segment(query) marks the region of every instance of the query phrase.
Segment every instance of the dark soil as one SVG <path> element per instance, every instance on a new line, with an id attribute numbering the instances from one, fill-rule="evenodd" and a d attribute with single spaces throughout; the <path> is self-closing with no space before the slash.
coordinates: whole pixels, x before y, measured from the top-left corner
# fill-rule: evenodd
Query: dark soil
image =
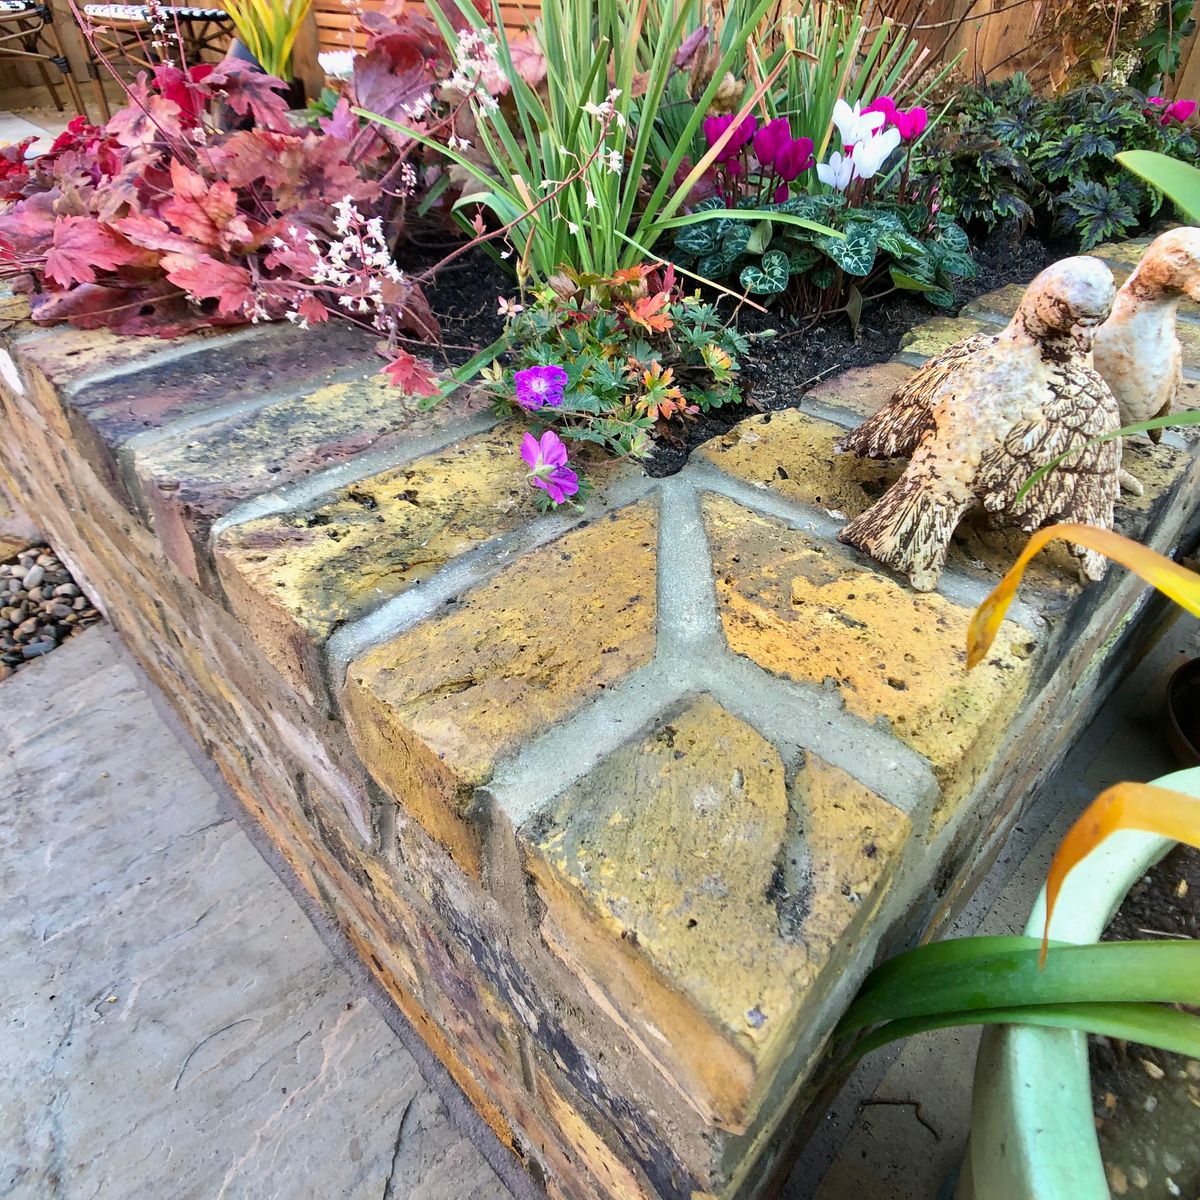
<path id="1" fill-rule="evenodd" d="M 660 439 L 645 467 L 651 476 L 667 476 L 680 470 L 695 447 L 725 432 L 751 412 L 795 407 L 802 396 L 819 382 L 842 371 L 887 360 L 897 351 L 901 337 L 914 326 L 942 313 L 912 293 L 897 292 L 867 307 L 856 338 L 846 317 L 840 314 L 815 321 L 777 309 L 765 315 L 744 307 L 738 315 L 739 328 L 746 332 L 775 331 L 775 337 L 756 344 L 743 367 L 743 387 L 749 402 L 697 417 L 679 430 L 677 440 Z M 497 298 L 514 294 L 513 277 L 488 256 L 477 250 L 444 267 L 426 293 L 441 324 L 446 362 L 460 363 L 499 337 L 504 323 L 497 311 Z M 976 278 L 960 283 L 957 296 L 958 305 L 1010 283 L 1025 283 L 1055 259 L 1072 252 L 1029 237 L 1016 241 L 1000 233 L 973 250 L 978 267 Z M 448 241 L 445 248 L 427 244 L 404 264 L 409 271 L 436 260 L 454 244 Z"/>
<path id="2" fill-rule="evenodd" d="M 1145 1046 L 1094 1037 L 1089 1040 L 1094 1113 L 1110 1189 L 1115 1196 L 1133 1195 L 1142 1200 L 1196 1200 L 1200 1195 L 1200 1062 Z M 1200 851 L 1181 845 L 1155 867 L 1133 888 L 1103 936 L 1103 940 L 1122 940 L 1200 938 Z"/>

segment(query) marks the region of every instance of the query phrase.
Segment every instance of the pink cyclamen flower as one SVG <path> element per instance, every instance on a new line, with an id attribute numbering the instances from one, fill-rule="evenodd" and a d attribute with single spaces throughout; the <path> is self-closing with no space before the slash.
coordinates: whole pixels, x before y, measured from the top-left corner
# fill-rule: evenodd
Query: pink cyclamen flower
<path id="1" fill-rule="evenodd" d="M 1166 125 L 1173 120 L 1181 124 L 1185 123 L 1195 112 L 1197 108 L 1197 102 L 1193 100 L 1177 100 L 1166 107 L 1161 118 L 1161 124 Z"/>
<path id="2" fill-rule="evenodd" d="M 754 151 L 761 165 L 769 165 L 776 162 L 778 153 L 791 141 L 790 127 L 787 118 L 780 117 L 769 121 L 756 132 L 753 139 Z"/>
<path id="3" fill-rule="evenodd" d="M 717 163 L 724 163 L 735 157 L 754 136 L 757 129 L 757 119 L 752 115 L 747 115 L 731 135 L 723 148 L 716 156 Z M 732 123 L 734 118 L 732 114 L 706 118 L 703 123 L 703 130 L 707 145 L 712 148 Z"/>
<path id="4" fill-rule="evenodd" d="M 891 122 L 900 133 L 903 141 L 908 142 L 913 141 L 923 133 L 928 126 L 928 114 L 926 109 L 920 106 L 915 106 L 906 111 L 896 110 Z"/>
<path id="5" fill-rule="evenodd" d="M 1146 103 L 1154 108 L 1163 108 L 1167 106 L 1168 102 L 1164 97 L 1154 96 L 1149 96 Z"/>
<path id="6" fill-rule="evenodd" d="M 899 110 L 890 96 L 885 95 L 879 97 L 862 110 L 864 114 L 876 112 L 883 113 L 885 118 L 885 123 L 894 124 Z"/>
<path id="7" fill-rule="evenodd" d="M 785 182 L 792 182 L 802 173 L 813 166 L 813 143 L 810 138 L 803 137 L 791 140 L 781 148 L 775 159 L 775 171 Z"/>
<path id="8" fill-rule="evenodd" d="M 514 374 L 515 402 L 525 411 L 535 411 L 545 406 L 558 407 L 562 402 L 567 381 L 567 372 L 560 365 L 551 364 L 535 366 L 518 371 Z"/>
<path id="9" fill-rule="evenodd" d="M 568 457 L 565 445 L 553 430 L 546 430 L 538 440 L 532 433 L 525 433 L 521 446 L 520 453 L 530 471 L 530 481 L 533 486 L 546 491 L 552 502 L 557 505 L 563 503 L 566 497 L 576 494 L 579 490 L 578 475 L 568 467 Z"/>

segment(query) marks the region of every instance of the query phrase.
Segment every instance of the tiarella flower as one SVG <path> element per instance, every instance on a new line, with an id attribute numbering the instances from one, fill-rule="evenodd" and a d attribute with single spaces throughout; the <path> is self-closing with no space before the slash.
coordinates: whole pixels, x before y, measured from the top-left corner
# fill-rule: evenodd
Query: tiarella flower
<path id="1" fill-rule="evenodd" d="M 779 117 L 769 121 L 756 132 L 753 139 L 753 149 L 761 165 L 770 165 L 776 162 L 778 153 L 791 141 L 790 125 L 786 118 Z"/>
<path id="2" fill-rule="evenodd" d="M 471 148 L 472 144 L 470 140 L 451 133 L 448 139 L 448 145 L 450 149 L 463 151 Z"/>
<path id="3" fill-rule="evenodd" d="M 544 490 L 555 505 L 563 503 L 566 498 L 577 493 L 579 489 L 578 476 L 568 465 L 568 457 L 566 447 L 554 431 L 547 429 L 538 440 L 532 433 L 525 433 L 519 453 L 530 470 L 530 481 L 532 486 Z"/>
<path id="4" fill-rule="evenodd" d="M 904 142 L 911 142 L 921 135 L 928 126 L 928 114 L 926 109 L 920 106 L 915 106 L 906 111 L 896 111 L 890 122 L 900 134 L 901 138 Z"/>
<path id="5" fill-rule="evenodd" d="M 865 179 L 872 178 L 880 169 L 885 161 L 901 143 L 901 131 L 894 127 L 878 133 L 870 139 L 855 146 L 853 156 L 854 177 Z"/>
<path id="6" fill-rule="evenodd" d="M 524 311 L 524 306 L 505 297 L 501 296 L 498 299 L 498 307 L 497 312 L 500 317 L 512 317 Z"/>
<path id="7" fill-rule="evenodd" d="M 816 169 L 819 180 L 838 191 L 845 191 L 855 176 L 855 164 L 853 158 L 835 151 L 831 154 L 828 162 L 823 164 L 817 164 Z"/>
<path id="8" fill-rule="evenodd" d="M 885 124 L 886 116 L 883 111 L 862 112 L 858 103 L 852 108 L 843 100 L 839 98 L 834 105 L 833 120 L 841 135 L 843 144 L 848 147 L 857 145 L 871 138 Z"/>
<path id="9" fill-rule="evenodd" d="M 782 147 L 775 160 L 775 171 L 785 182 L 792 182 L 802 173 L 813 167 L 813 143 L 810 138 L 803 137 L 791 140 Z"/>
<path id="10" fill-rule="evenodd" d="M 352 77 L 354 70 L 354 63 L 357 56 L 356 51 L 350 50 L 325 51 L 318 55 L 318 61 L 321 68 L 328 77 L 344 80 L 348 80 Z"/>
<path id="11" fill-rule="evenodd" d="M 534 366 L 518 371 L 514 374 L 515 402 L 525 411 L 535 411 L 545 406 L 557 407 L 562 403 L 568 376 L 564 368 L 556 364 Z"/>

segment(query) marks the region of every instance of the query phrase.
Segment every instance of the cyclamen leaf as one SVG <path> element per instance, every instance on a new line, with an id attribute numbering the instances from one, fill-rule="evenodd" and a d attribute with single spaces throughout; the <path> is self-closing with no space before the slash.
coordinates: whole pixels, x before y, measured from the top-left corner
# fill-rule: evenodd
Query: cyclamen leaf
<path id="1" fill-rule="evenodd" d="M 848 274 L 860 277 L 868 276 L 874 265 L 877 248 L 876 238 L 864 225 L 856 225 L 844 239 L 823 238 L 817 243 L 824 253 Z"/>
<path id="2" fill-rule="evenodd" d="M 405 350 L 398 350 L 394 359 L 381 369 L 381 373 L 388 377 L 392 384 L 409 395 L 428 397 L 440 395 L 440 389 L 436 375 L 429 369 L 427 365 Z"/>
<path id="3" fill-rule="evenodd" d="M 137 257 L 138 253 L 124 240 L 90 217 L 69 216 L 59 218 L 54 228 L 52 245 L 46 259 L 45 274 L 66 289 L 76 283 L 95 283 L 97 270 L 112 270 Z"/>
<path id="4" fill-rule="evenodd" d="M 772 250 L 763 255 L 760 265 L 750 264 L 743 268 L 739 278 L 742 286 L 752 293 L 764 295 L 777 295 L 786 290 L 790 275 L 787 255 L 780 251 Z"/>

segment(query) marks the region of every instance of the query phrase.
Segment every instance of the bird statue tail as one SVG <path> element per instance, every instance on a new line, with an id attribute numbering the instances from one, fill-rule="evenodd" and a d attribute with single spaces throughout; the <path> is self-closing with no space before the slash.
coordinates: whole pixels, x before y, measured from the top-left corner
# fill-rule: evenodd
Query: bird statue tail
<path id="1" fill-rule="evenodd" d="M 871 507 L 844 527 L 838 535 L 840 541 L 863 550 L 879 561 L 908 576 L 913 587 L 919 591 L 930 591 L 936 588 L 943 566 L 949 541 L 968 503 L 958 503 L 930 491 L 927 477 L 918 476 L 909 471 Z"/>

